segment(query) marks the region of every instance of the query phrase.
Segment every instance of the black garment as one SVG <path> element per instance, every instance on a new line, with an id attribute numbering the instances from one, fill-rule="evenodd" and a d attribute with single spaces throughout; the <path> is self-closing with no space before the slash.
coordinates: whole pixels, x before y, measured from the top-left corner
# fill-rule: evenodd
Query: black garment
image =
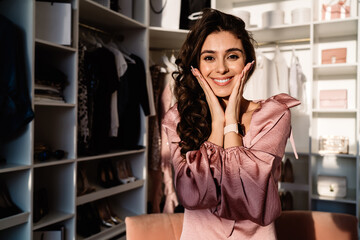
<path id="1" fill-rule="evenodd" d="M 150 114 L 150 110 L 147 90 L 146 81 L 146 76 L 145 67 L 142 59 L 132 53 L 130 56 L 136 63 L 134 64 L 128 63 L 128 67 L 126 72 L 120 79 L 120 84 L 118 90 L 118 106 L 119 122 L 118 137 L 112 139 L 112 148 L 117 149 L 137 149 L 142 147 L 138 144 L 140 136 L 141 124 L 140 112 L 141 114 L 140 104 L 146 117 Z"/>
<path id="2" fill-rule="evenodd" d="M 107 152 L 110 150 L 109 145 L 109 133 L 111 125 L 111 96 L 118 86 L 118 78 L 116 70 L 115 58 L 112 52 L 104 48 L 99 48 L 90 52 L 85 52 L 85 57 L 86 79 L 88 79 L 88 84 L 87 88 L 88 96 L 88 114 L 89 118 L 88 121 L 90 133 L 89 142 L 89 147 L 88 152 L 80 154 L 99 154 Z"/>
<path id="3" fill-rule="evenodd" d="M 181 5 L 180 20 L 180 24 L 179 28 L 182 29 L 188 29 L 197 21 L 195 20 L 190 20 L 189 17 L 193 14 L 198 16 L 201 11 L 205 8 L 210 8 L 211 4 L 210 0 L 181 0 Z"/>
<path id="4" fill-rule="evenodd" d="M 27 71 L 25 61 L 24 37 L 20 29 L 8 19 L 0 15 L 0 142 L 10 140 L 10 138 L 15 137 L 21 130 L 27 124 L 34 118 L 34 113 L 32 109 L 28 87 L 27 85 L 29 81 L 26 76 Z"/>

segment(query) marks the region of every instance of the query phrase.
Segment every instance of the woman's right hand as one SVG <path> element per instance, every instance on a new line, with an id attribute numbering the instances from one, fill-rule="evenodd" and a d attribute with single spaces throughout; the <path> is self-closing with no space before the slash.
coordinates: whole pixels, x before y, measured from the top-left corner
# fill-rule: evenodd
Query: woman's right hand
<path id="1" fill-rule="evenodd" d="M 211 88 L 198 69 L 191 66 L 191 70 L 193 75 L 195 76 L 203 90 L 205 94 L 207 102 L 208 103 L 212 119 L 212 124 L 218 125 L 222 124 L 222 126 L 224 125 L 225 121 L 225 117 L 223 108 L 222 108 L 218 99 Z"/>

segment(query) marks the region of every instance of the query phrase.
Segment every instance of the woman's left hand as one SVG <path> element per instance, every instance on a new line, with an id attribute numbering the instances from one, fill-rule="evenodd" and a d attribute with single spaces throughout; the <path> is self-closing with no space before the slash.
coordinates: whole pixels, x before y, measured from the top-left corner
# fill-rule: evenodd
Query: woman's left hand
<path id="1" fill-rule="evenodd" d="M 247 78 L 248 78 L 248 74 L 251 68 L 253 67 L 254 61 L 251 61 L 253 62 L 247 64 L 244 68 L 241 74 L 237 76 L 236 83 L 229 98 L 229 101 L 226 108 L 225 113 L 225 117 L 226 125 L 234 123 L 240 122 L 240 112 L 241 102 L 245 83 Z"/>

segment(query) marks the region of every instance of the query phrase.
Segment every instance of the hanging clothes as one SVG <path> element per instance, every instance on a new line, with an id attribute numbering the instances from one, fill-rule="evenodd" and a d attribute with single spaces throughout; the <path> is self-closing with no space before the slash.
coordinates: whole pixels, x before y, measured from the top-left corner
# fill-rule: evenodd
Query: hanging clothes
<path id="1" fill-rule="evenodd" d="M 276 47 L 274 59 L 273 61 L 274 61 L 276 67 L 276 71 L 278 86 L 278 92 L 276 92 L 272 95 L 283 93 L 289 94 L 289 67 L 288 67 L 285 59 L 281 53 L 279 48 L 277 45 Z"/>
<path id="2" fill-rule="evenodd" d="M 126 72 L 121 78 L 117 89 L 118 93 L 118 103 L 119 125 L 118 135 L 116 138 L 112 138 L 111 143 L 111 147 L 114 149 L 138 149 L 144 147 L 139 143 L 141 127 L 141 119 L 140 115 L 141 111 L 140 106 L 146 117 L 150 114 L 150 109 L 146 81 L 146 73 L 144 63 L 141 58 L 132 53 L 129 57 L 136 63 L 131 65 L 128 61 L 128 67 Z"/>
<path id="3" fill-rule="evenodd" d="M 306 87 L 306 77 L 302 70 L 302 68 L 299 60 L 295 53 L 295 50 L 293 50 L 289 75 L 289 92 L 291 96 L 299 100 L 302 104 L 296 108 L 294 109 L 298 109 L 298 110 L 303 112 L 307 112 L 307 108 Z"/>
<path id="4" fill-rule="evenodd" d="M 118 83 L 118 78 L 116 70 L 115 58 L 112 52 L 102 47 L 89 52 L 88 50 L 85 54 L 86 75 L 89 80 L 88 87 L 88 109 L 91 116 L 92 124 L 90 124 L 92 135 L 90 146 L 91 151 L 95 154 L 107 153 L 110 150 L 109 145 L 109 134 L 111 123 L 111 94 L 117 89 Z"/>
<path id="5" fill-rule="evenodd" d="M 0 98 L 0 142 L 7 141 L 16 136 L 27 124 L 33 120 L 34 115 L 29 94 L 28 82 L 30 82 L 26 75 L 27 74 L 25 59 L 24 38 L 22 35 L 22 31 L 16 25 L 6 18 L 0 15 Z"/>

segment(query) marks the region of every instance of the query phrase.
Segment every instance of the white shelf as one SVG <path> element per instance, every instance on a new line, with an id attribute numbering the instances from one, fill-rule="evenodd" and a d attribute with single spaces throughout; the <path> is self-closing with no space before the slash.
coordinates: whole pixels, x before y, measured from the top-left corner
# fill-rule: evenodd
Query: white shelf
<path id="1" fill-rule="evenodd" d="M 30 169 L 30 166 L 17 164 L 11 163 L 6 163 L 4 164 L 0 164 L 0 175 L 1 173 L 12 172 L 24 170 Z"/>
<path id="2" fill-rule="evenodd" d="M 312 197 L 312 199 L 317 200 L 328 201 L 341 203 L 356 204 L 357 204 L 356 197 L 356 190 L 354 189 L 347 189 L 347 196 L 343 198 L 337 197 L 329 197 L 321 196 L 317 194 L 313 194 Z"/>
<path id="3" fill-rule="evenodd" d="M 284 25 L 268 28 L 260 28 L 248 29 L 249 31 L 253 33 L 253 37 L 258 43 L 277 42 L 285 41 L 290 42 L 293 40 L 303 39 L 305 41 L 310 41 L 310 24 L 298 24 L 296 25 Z"/>
<path id="4" fill-rule="evenodd" d="M 150 40 L 149 44 L 151 49 L 179 49 L 186 38 L 187 35 L 189 31 L 180 29 L 178 30 L 170 29 L 166 29 L 159 27 L 154 27 L 150 26 L 149 29 L 150 36 Z"/>
<path id="5" fill-rule="evenodd" d="M 80 156 L 77 160 L 78 162 L 95 160 L 107 158 L 120 157 L 118 156 L 131 155 L 141 153 L 143 153 L 147 150 L 144 148 L 137 150 L 126 150 L 117 152 L 113 152 L 105 154 L 90 156 Z"/>
<path id="6" fill-rule="evenodd" d="M 36 223 L 34 223 L 33 230 L 36 230 L 53 224 L 58 223 L 63 221 L 74 217 L 74 215 L 73 213 L 69 213 L 58 211 L 50 211 L 49 213 L 42 218 Z"/>
<path id="7" fill-rule="evenodd" d="M 357 156 L 356 154 L 332 154 L 328 153 L 330 154 L 325 154 L 313 152 L 311 155 L 317 157 L 333 156 L 337 158 L 341 158 L 350 159 L 356 160 Z"/>
<path id="8" fill-rule="evenodd" d="M 303 191 L 308 192 L 309 190 L 310 189 L 308 184 L 293 183 L 283 182 L 279 182 L 279 189 L 287 190 L 292 191 Z"/>
<path id="9" fill-rule="evenodd" d="M 106 189 L 102 188 L 98 186 L 94 186 L 96 190 L 94 192 L 81 196 L 77 197 L 76 205 L 81 205 L 86 203 L 91 202 L 108 197 L 124 192 L 125 192 L 141 187 L 144 185 L 145 181 L 141 179 L 142 180 L 137 180 L 133 182 L 126 184 L 118 185 L 118 186 Z"/>
<path id="10" fill-rule="evenodd" d="M 0 231 L 5 229 L 13 227 L 18 225 L 23 224 L 29 221 L 30 212 L 29 214 L 29 212 L 24 212 L 26 213 L 22 213 L 11 216 L 6 218 L 0 219 Z"/>
<path id="11" fill-rule="evenodd" d="M 77 50 L 77 49 L 70 46 L 67 46 L 54 43 L 44 40 L 36 38 L 35 41 L 36 46 L 43 48 L 46 48 L 52 50 L 62 51 L 73 52 L 75 53 Z"/>
<path id="12" fill-rule="evenodd" d="M 357 34 L 358 28 L 358 18 L 356 17 L 349 17 L 351 18 L 342 19 L 338 19 L 327 21 L 320 21 L 314 22 L 314 34 L 315 34 L 317 38 L 341 37 L 348 36 L 352 36 Z M 336 29 L 335 31 L 333 30 Z"/>
<path id="13" fill-rule="evenodd" d="M 45 99 L 44 101 L 35 101 L 34 104 L 38 106 L 44 106 L 61 107 L 65 107 L 72 108 L 76 107 L 76 104 L 67 103 L 57 102 L 49 101 L 48 103 Z"/>
<path id="14" fill-rule="evenodd" d="M 325 76 L 334 75 L 355 75 L 357 72 L 357 63 L 340 63 L 336 64 L 313 65 L 314 73 L 316 75 L 321 75 Z M 316 80 L 318 79 L 313 79 Z"/>
<path id="15" fill-rule="evenodd" d="M 333 113 L 338 114 L 342 114 L 347 113 L 345 114 L 351 113 L 355 114 L 357 113 L 357 109 L 313 109 L 312 112 L 315 113 L 324 113 L 324 114 L 328 113 L 332 114 Z"/>
<path id="16" fill-rule="evenodd" d="M 90 26 L 99 28 L 110 33 L 116 33 L 122 30 L 127 29 L 135 29 L 133 28 L 141 29 L 145 29 L 146 27 L 144 24 L 128 17 L 122 14 L 118 13 L 103 6 L 102 5 L 90 0 L 79 0 L 80 15 L 79 18 L 80 23 L 86 24 Z"/>

